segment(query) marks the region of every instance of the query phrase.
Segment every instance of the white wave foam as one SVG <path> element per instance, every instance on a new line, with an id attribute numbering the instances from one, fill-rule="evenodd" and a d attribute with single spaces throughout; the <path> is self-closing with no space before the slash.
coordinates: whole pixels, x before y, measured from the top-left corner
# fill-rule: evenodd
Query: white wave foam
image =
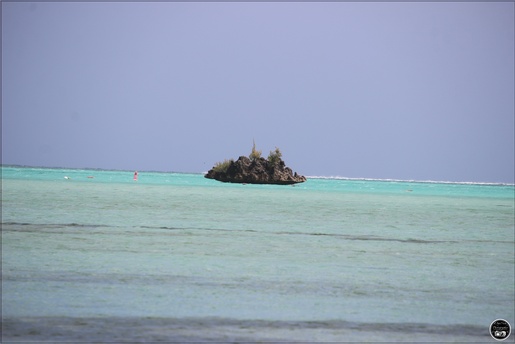
<path id="1" fill-rule="evenodd" d="M 496 186 L 515 186 L 515 184 L 510 183 L 490 182 L 469 182 L 463 181 L 459 182 L 453 181 L 444 181 L 422 180 L 415 180 L 393 179 L 389 179 L 367 178 L 357 178 L 337 176 L 306 176 L 306 178 L 311 179 L 318 179 L 337 180 L 360 181 L 368 181 L 391 182 L 414 183 L 444 184 L 448 184 L 471 185 L 482 185 L 489 186 L 487 185 Z"/>

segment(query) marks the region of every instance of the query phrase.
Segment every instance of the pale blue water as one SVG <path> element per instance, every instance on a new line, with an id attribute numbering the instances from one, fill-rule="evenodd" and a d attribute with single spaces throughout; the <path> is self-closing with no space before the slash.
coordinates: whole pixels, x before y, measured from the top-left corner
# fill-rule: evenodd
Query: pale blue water
<path id="1" fill-rule="evenodd" d="M 415 323 L 428 328 L 458 324 L 484 330 L 488 340 L 488 327 L 493 320 L 503 318 L 514 324 L 515 294 L 515 190 L 513 185 L 464 184 L 332 179 L 311 179 L 295 186 L 279 186 L 226 184 L 204 178 L 201 174 L 160 173 L 139 171 L 139 181 L 132 181 L 133 171 L 76 170 L 9 167 L 3 166 L 2 172 L 2 313 L 4 318 L 15 319 L 51 317 L 116 319 L 125 318 L 214 319 L 248 321 L 287 322 L 286 327 L 301 327 L 314 321 L 373 328 L 383 323 L 404 332 L 401 323 Z"/>

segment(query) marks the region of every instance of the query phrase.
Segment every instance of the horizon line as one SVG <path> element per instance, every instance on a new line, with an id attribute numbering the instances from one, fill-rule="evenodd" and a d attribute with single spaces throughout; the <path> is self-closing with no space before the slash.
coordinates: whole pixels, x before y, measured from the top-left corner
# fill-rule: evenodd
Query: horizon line
<path id="1" fill-rule="evenodd" d="M 427 183 L 450 184 L 479 185 L 492 185 L 515 186 L 515 182 L 491 182 L 463 181 L 426 180 L 408 179 L 386 178 L 353 177 L 348 177 L 336 175 L 328 176 L 315 176 L 317 175 L 310 176 L 306 175 L 307 179 L 345 180 L 352 181 L 372 181 L 395 182 Z M 136 170 L 128 169 L 105 168 L 83 167 L 68 167 L 46 166 L 25 165 L 15 164 L 7 164 L 1 163 L 0 165 L 3 169 L 4 167 L 25 168 L 52 169 L 90 170 L 103 171 L 116 171 L 131 172 Z M 195 172 L 152 170 L 143 170 L 137 169 L 138 173 L 142 172 L 157 173 L 197 174 L 202 175 L 207 174 L 207 171 L 203 172 Z"/>

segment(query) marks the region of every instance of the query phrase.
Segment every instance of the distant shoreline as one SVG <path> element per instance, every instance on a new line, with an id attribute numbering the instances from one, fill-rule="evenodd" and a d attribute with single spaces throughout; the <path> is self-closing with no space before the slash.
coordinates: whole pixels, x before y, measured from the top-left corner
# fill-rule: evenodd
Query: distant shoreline
<path id="1" fill-rule="evenodd" d="M 101 171 L 124 172 L 128 172 L 133 173 L 136 169 L 133 170 L 129 169 L 119 169 L 103 168 L 81 167 L 59 167 L 37 166 L 24 165 L 8 164 L 1 164 L 0 166 L 3 168 L 22 168 L 37 169 L 60 170 L 73 170 L 96 171 Z M 186 174 L 199 174 L 197 175 L 203 174 L 200 172 L 190 172 L 172 171 L 168 171 L 148 170 L 138 169 L 138 173 L 163 173 Z"/>
<path id="2" fill-rule="evenodd" d="M 391 182 L 413 183 L 432 184 L 446 184 L 469 185 L 479 185 L 502 186 L 515 186 L 515 183 L 491 182 L 477 182 L 463 181 L 459 182 L 453 181 L 447 181 L 425 180 L 415 180 L 393 179 L 365 178 L 344 177 L 336 176 L 306 176 L 306 178 L 311 179 L 318 179 L 337 180 L 360 181 L 368 181 Z"/>
<path id="3" fill-rule="evenodd" d="M 449 181 L 427 180 L 401 179 L 391 179 L 387 178 L 383 179 L 379 178 L 352 177 L 334 176 L 310 176 L 306 175 L 307 179 L 329 180 L 366 181 L 388 182 L 411 183 L 434 184 L 445 184 L 468 185 L 502 186 L 515 186 L 515 183 L 499 182 L 484 182 L 462 181 Z M 42 169 L 65 170 L 75 170 L 98 171 L 134 172 L 134 170 L 124 169 L 118 169 L 83 167 L 79 168 L 75 167 L 59 167 L 37 166 L 10 164 L 0 164 L 1 168 L 23 168 Z M 163 173 L 186 174 L 203 175 L 208 172 L 194 172 L 172 171 L 144 170 L 138 169 L 139 173 Z"/>

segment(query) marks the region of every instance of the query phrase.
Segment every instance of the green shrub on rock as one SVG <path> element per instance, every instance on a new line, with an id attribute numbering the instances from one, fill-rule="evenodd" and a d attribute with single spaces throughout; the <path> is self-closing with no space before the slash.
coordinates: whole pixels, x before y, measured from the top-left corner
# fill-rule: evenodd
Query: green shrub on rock
<path id="1" fill-rule="evenodd" d="M 232 159 L 226 159 L 222 162 L 218 162 L 214 165 L 213 170 L 216 172 L 224 173 L 226 172 L 228 168 L 234 160 Z"/>
<path id="2" fill-rule="evenodd" d="M 267 160 L 268 160 L 269 163 L 273 165 L 276 165 L 281 161 L 282 155 L 281 151 L 276 147 L 275 151 L 270 151 L 270 153 Z"/>
<path id="3" fill-rule="evenodd" d="M 259 159 L 261 157 L 261 153 L 263 152 L 257 150 L 256 147 L 255 143 L 253 140 L 253 145 L 251 153 L 250 153 L 249 157 L 251 161 Z"/>

